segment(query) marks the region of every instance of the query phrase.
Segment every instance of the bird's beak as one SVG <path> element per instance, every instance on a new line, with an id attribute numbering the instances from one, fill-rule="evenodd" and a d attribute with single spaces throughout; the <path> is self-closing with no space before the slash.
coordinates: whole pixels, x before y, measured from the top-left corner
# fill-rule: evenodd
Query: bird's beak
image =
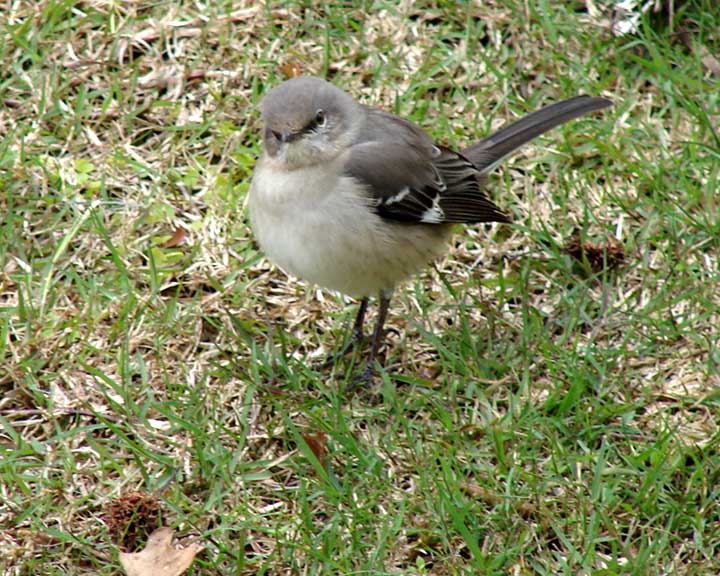
<path id="1" fill-rule="evenodd" d="M 271 131 L 275 139 L 283 143 L 291 142 L 292 140 L 296 138 L 297 134 L 298 133 L 288 130 L 281 131 L 283 132 Z"/>

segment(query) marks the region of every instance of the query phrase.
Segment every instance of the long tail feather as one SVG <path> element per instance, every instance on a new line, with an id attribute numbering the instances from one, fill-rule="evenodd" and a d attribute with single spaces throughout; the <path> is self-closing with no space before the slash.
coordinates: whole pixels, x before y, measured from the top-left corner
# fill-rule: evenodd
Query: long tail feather
<path id="1" fill-rule="evenodd" d="M 480 172 L 488 172 L 510 153 L 527 142 L 563 123 L 588 113 L 611 106 L 611 102 L 605 98 L 585 96 L 578 96 L 548 106 L 527 115 L 503 128 L 486 138 L 462 151 L 463 155 L 473 163 Z"/>

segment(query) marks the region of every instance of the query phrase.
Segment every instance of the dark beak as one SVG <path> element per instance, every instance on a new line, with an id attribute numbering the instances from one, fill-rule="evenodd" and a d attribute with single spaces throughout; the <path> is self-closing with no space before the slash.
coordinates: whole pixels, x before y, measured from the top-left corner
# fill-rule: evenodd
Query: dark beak
<path id="1" fill-rule="evenodd" d="M 296 133 L 288 130 L 280 132 L 272 131 L 274 137 L 281 142 L 286 143 L 292 141 L 296 137 Z"/>

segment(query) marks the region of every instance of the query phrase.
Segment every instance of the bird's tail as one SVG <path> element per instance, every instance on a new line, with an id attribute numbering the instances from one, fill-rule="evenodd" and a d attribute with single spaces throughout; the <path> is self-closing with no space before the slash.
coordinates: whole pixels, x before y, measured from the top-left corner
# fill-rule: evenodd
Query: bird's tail
<path id="1" fill-rule="evenodd" d="M 488 137 L 462 151 L 463 156 L 472 162 L 481 173 L 488 172 L 494 167 L 507 155 L 527 142 L 559 125 L 590 112 L 602 109 L 611 106 L 611 102 L 605 98 L 585 96 L 579 96 L 555 103 L 531 113 L 504 127 Z"/>

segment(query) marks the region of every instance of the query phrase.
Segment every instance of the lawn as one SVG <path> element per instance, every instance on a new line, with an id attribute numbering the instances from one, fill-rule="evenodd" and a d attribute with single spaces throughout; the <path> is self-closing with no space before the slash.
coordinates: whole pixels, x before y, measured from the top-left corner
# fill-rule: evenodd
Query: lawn
<path id="1" fill-rule="evenodd" d="M 171 526 L 180 545 L 203 545 L 188 574 L 284 575 L 291 574 L 720 575 L 720 61 L 720 11 L 713 0 L 662 2 L 644 12 L 613 10 L 609 2 L 548 1 L 292 3 L 273 8 L 249 2 L 139 2 L 6 1 L 0 15 L 0 414 L 0 565 L 3 574 L 120 574 L 118 552 L 142 548 L 152 527 Z M 289 278 L 262 257 L 249 229 L 245 198 L 260 148 L 258 102 L 269 88 L 298 73 L 324 76 L 363 101 L 409 117 L 444 145 L 461 148 L 532 109 L 578 94 L 605 95 L 614 107 L 564 125 L 522 149 L 492 174 L 489 192 L 514 223 L 460 228 L 446 257 L 397 291 L 390 311 L 384 371 L 373 388 L 343 395 L 367 348 L 340 356 L 358 303 Z"/>

